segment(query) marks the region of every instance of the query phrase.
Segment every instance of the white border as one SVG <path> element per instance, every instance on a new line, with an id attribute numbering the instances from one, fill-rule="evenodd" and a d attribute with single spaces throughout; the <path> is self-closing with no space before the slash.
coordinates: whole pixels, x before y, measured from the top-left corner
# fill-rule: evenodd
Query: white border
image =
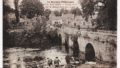
<path id="1" fill-rule="evenodd" d="M 3 32 L 2 34 L 3 30 L 3 26 L 2 28 L 3 24 L 3 17 L 2 19 L 3 14 L 2 9 L 3 9 L 2 4 L 3 6 L 3 0 L 0 0 L 0 68 L 3 68 L 3 52 L 2 47 L 3 49 Z"/>
<path id="2" fill-rule="evenodd" d="M 120 22 L 119 24 L 120 20 L 120 0 L 117 0 L 118 4 L 117 2 L 117 11 L 118 9 L 117 13 L 118 12 L 117 16 L 118 14 L 117 21 L 117 28 L 118 26 L 117 30 L 118 28 L 117 35 L 117 68 L 119 68 L 120 66 L 120 62 L 119 64 L 120 60 L 120 50 L 119 52 L 120 48 L 120 45 L 119 47 L 120 43 Z"/>
<path id="3" fill-rule="evenodd" d="M 2 50 L 3 46 L 3 32 L 2 34 L 3 30 L 3 17 L 2 19 L 3 13 L 3 9 L 2 4 L 3 6 L 3 0 L 0 0 L 0 19 L 1 17 L 0 21 L 1 25 L 0 23 L 0 68 L 3 68 L 3 48 Z M 118 9 L 117 13 L 118 12 L 117 16 L 118 14 L 117 21 L 117 28 L 118 26 L 117 30 L 118 28 L 117 35 L 117 68 L 119 68 L 120 66 L 120 62 L 119 64 L 120 60 L 120 50 L 119 52 L 120 48 L 120 45 L 119 47 L 120 43 L 120 22 L 119 24 L 120 20 L 120 0 L 117 0 L 117 6 L 118 4 L 117 8 L 118 6 L 117 11 Z"/>

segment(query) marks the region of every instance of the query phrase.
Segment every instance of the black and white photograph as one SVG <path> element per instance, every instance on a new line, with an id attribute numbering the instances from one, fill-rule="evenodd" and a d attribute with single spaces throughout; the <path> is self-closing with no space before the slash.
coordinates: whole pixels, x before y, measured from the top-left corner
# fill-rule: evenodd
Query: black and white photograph
<path id="1" fill-rule="evenodd" d="M 3 26 L 3 46 L 3 68 L 117 68 L 117 59 L 118 61 L 117 54 L 117 0 L 3 0 L 3 6 L 2 4 L 3 14 Z"/>

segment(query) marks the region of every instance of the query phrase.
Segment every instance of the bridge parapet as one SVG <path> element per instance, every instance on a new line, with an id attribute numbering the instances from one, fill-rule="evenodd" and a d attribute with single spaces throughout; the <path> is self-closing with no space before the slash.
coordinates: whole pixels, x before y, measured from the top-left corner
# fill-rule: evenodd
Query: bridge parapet
<path id="1" fill-rule="evenodd" d="M 89 39 L 98 41 L 105 42 L 116 43 L 117 42 L 117 38 L 116 40 L 117 36 L 116 31 L 111 31 L 103 30 L 91 31 L 93 30 L 83 29 L 80 30 L 73 28 L 66 27 L 62 29 L 59 29 L 63 32 L 61 33 L 65 33 L 65 34 L 74 36 L 75 35 L 80 37 L 89 38 Z"/>
<path id="2" fill-rule="evenodd" d="M 102 42 L 115 43 L 117 42 L 117 38 L 116 40 L 117 37 L 117 34 L 107 33 L 98 32 L 88 31 L 83 32 L 85 31 L 81 31 L 81 37 L 88 38 L 92 40 L 94 40 Z"/>

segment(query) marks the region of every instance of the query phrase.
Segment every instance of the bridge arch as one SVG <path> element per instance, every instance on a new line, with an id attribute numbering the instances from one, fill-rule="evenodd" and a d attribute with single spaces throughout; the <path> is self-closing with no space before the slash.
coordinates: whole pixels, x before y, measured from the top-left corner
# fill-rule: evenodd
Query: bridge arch
<path id="1" fill-rule="evenodd" d="M 85 60 L 88 61 L 95 61 L 95 51 L 93 45 L 90 43 L 88 43 L 85 48 Z"/>

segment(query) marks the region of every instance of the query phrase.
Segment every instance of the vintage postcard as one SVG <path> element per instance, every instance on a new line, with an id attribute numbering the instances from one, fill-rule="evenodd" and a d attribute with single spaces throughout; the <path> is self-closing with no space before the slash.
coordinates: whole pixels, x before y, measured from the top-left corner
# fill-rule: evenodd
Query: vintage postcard
<path id="1" fill-rule="evenodd" d="M 3 68 L 116 68 L 117 66 L 117 0 L 3 0 Z"/>

